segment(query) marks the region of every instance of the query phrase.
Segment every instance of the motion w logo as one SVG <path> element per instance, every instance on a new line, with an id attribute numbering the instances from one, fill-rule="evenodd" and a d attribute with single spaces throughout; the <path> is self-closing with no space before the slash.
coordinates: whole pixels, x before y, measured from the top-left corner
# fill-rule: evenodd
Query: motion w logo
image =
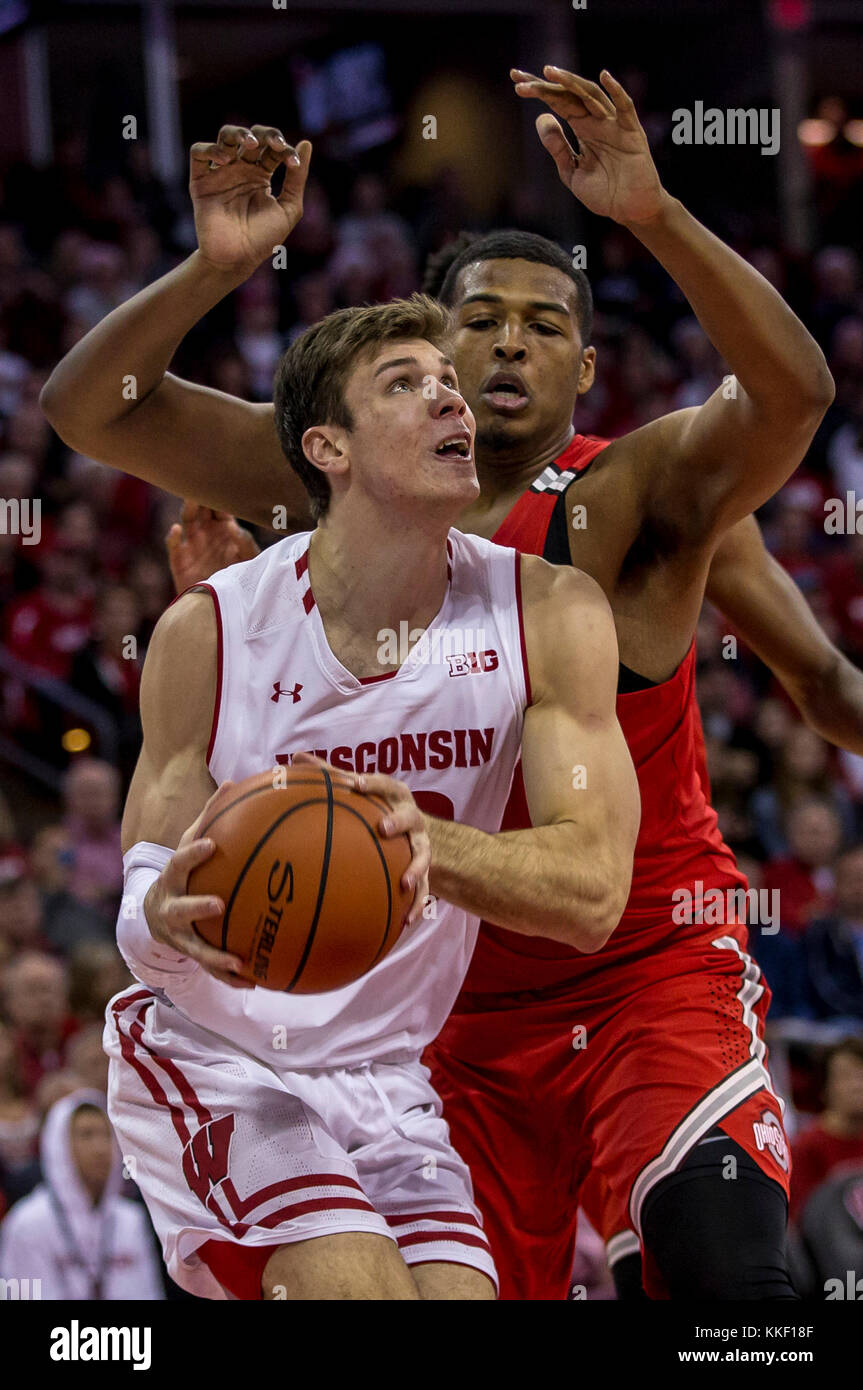
<path id="1" fill-rule="evenodd" d="M 235 1119 L 234 1114 L 228 1114 L 198 1129 L 186 1145 L 182 1157 L 182 1168 L 189 1187 L 205 1207 L 211 1189 L 218 1187 L 228 1176 L 230 1142 L 234 1131 Z"/>

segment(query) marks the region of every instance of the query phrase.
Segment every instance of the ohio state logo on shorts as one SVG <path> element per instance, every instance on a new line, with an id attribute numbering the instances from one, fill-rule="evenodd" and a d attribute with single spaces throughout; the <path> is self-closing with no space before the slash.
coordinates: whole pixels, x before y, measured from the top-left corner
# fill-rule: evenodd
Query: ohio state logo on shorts
<path id="1" fill-rule="evenodd" d="M 779 1120 L 770 1111 L 764 1111 L 760 1122 L 753 1122 L 753 1132 L 758 1151 L 763 1152 L 766 1148 L 784 1172 L 788 1172 L 788 1153 L 787 1144 L 783 1130 Z"/>

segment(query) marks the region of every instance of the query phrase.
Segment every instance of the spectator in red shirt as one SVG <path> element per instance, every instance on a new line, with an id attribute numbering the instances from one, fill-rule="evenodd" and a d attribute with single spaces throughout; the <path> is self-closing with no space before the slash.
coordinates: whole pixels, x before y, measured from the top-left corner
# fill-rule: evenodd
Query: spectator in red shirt
<path id="1" fill-rule="evenodd" d="M 68 1041 L 78 1029 L 77 1021 L 69 1014 L 66 968 L 57 960 L 43 953 L 28 951 L 17 955 L 7 967 L 3 979 L 5 1015 L 8 1021 L 17 1053 L 18 1072 L 25 1095 L 32 1096 L 43 1075 L 63 1067 Z"/>
<path id="2" fill-rule="evenodd" d="M 69 892 L 81 902 L 101 908 L 111 915 L 118 909 L 123 877 L 120 825 L 120 781 L 117 769 L 108 763 L 91 757 L 75 760 L 68 772 L 64 784 L 65 815 L 63 824 L 69 833 L 73 862 L 68 883 Z"/>
<path id="3" fill-rule="evenodd" d="M 6 616 L 5 635 L 6 643 L 13 655 L 51 676 L 66 679 L 74 654 L 87 642 L 90 629 L 91 607 L 88 589 L 87 558 L 81 550 L 63 541 L 45 554 L 42 560 L 42 582 L 36 589 L 10 605 Z"/>
<path id="4" fill-rule="evenodd" d="M 824 1110 L 812 1126 L 799 1135 L 792 1147 L 791 1215 L 796 1220 L 812 1192 L 840 1166 L 847 1163 L 863 1165 L 863 1037 L 851 1036 L 836 1044 L 827 1054 L 824 1065 Z"/>
<path id="5" fill-rule="evenodd" d="M 834 864 L 841 845 L 841 824 L 835 809 L 826 801 L 811 798 L 797 803 L 788 814 L 786 828 L 790 855 L 768 862 L 764 875 L 764 886 L 768 891 L 779 890 L 780 925 L 787 931 L 799 933 L 816 917 L 826 916 L 832 908 L 835 885 Z"/>
<path id="6" fill-rule="evenodd" d="M 840 553 L 829 560 L 825 570 L 825 584 L 833 617 L 836 623 L 840 637 L 846 649 L 858 662 L 863 656 L 863 536 L 854 535 L 848 537 Z"/>

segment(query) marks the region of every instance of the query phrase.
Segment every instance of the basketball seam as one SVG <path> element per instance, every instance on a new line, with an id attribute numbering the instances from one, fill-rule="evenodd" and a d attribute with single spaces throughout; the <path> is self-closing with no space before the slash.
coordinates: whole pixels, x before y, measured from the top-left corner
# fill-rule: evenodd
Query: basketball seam
<path id="1" fill-rule="evenodd" d="M 197 838 L 202 838 L 217 821 L 230 810 L 256 795 L 297 786 L 321 786 L 319 778 L 292 778 L 285 788 L 269 784 L 254 788 L 236 797 L 220 810 L 200 830 Z M 350 791 L 355 789 L 338 782 L 337 786 L 344 791 Z"/>
<path id="2" fill-rule="evenodd" d="M 270 824 L 265 834 L 260 838 L 251 851 L 238 875 L 229 899 L 226 905 L 222 928 L 222 949 L 227 950 L 227 939 L 229 920 L 233 905 L 242 882 L 258 853 L 276 828 L 293 813 L 314 804 L 319 804 L 318 798 L 310 798 L 304 801 L 293 805 Z M 231 805 L 238 805 L 239 799 Z"/>
<path id="3" fill-rule="evenodd" d="M 322 866 L 318 890 L 318 895 L 312 922 L 309 927 L 303 953 L 294 976 L 283 992 L 290 992 L 294 989 L 306 966 L 315 937 L 325 894 L 332 848 L 333 826 L 333 787 L 332 780 L 326 770 L 321 769 L 325 781 L 327 796 L 327 822 Z"/>
<path id="4" fill-rule="evenodd" d="M 293 978 L 283 992 L 289 992 L 293 990 L 308 962 L 324 898 L 331 854 L 333 813 L 334 806 L 333 788 L 348 793 L 355 790 L 339 782 L 334 784 L 325 771 L 321 769 L 327 793 L 328 829 L 317 906 L 301 960 Z M 222 926 L 222 950 L 228 951 L 227 944 L 231 914 L 235 900 L 246 874 L 263 846 L 276 828 L 294 812 L 319 803 L 321 799 L 312 797 L 291 807 L 273 822 L 251 851 L 239 873 L 226 906 Z M 359 809 L 339 800 L 339 808 L 358 818 L 367 830 L 383 869 L 387 898 L 387 920 L 380 946 L 366 969 L 371 970 L 382 955 L 393 925 L 393 895 L 390 867 L 378 841 L 376 831 Z M 257 794 L 276 790 L 272 786 L 266 785 L 248 791 L 237 797 L 215 815 L 199 833 L 202 838 L 212 825 L 231 809 Z M 290 786 L 313 786 L 323 792 L 320 779 L 315 777 L 306 779 L 292 779 Z M 373 794 L 362 794 L 362 798 L 386 810 L 387 804 Z M 206 940 L 193 922 L 193 928 L 202 940 Z"/>

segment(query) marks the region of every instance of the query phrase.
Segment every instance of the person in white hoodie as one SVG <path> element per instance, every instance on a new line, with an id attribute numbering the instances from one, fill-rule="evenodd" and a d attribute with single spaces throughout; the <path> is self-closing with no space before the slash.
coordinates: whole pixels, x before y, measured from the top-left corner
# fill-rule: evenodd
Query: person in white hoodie
<path id="1" fill-rule="evenodd" d="M 11 1208 L 0 1226 L 0 1279 L 29 1281 L 30 1296 L 50 1300 L 156 1300 L 164 1298 L 157 1257 L 143 1207 L 120 1194 L 121 1162 L 108 1117 L 104 1095 L 97 1090 L 79 1089 L 55 1102 L 46 1116 L 40 1141 L 43 1182 Z"/>

